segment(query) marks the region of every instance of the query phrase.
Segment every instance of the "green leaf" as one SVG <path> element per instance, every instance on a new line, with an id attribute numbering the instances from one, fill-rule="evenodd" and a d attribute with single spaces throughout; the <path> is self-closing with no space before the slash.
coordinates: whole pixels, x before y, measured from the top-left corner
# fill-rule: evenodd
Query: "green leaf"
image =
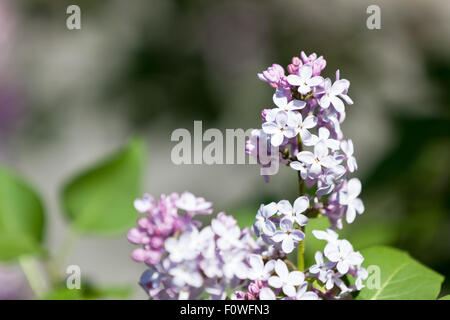
<path id="1" fill-rule="evenodd" d="M 413 259 L 409 254 L 400 250 L 389 247 L 381 246 L 377 246 L 362 250 L 361 253 L 364 257 L 363 266 L 369 270 L 369 276 L 366 282 L 366 287 L 361 290 L 357 298 L 361 300 L 432 300 L 436 299 L 439 293 L 444 277 Z M 370 288 L 377 283 L 375 282 L 378 273 L 380 281 L 378 288 Z M 371 272 L 370 266 L 375 266 L 379 268 L 379 273 L 375 271 Z"/>
<path id="2" fill-rule="evenodd" d="M 446 296 L 439 298 L 439 300 L 450 300 L 450 295 L 446 295 Z"/>
<path id="3" fill-rule="evenodd" d="M 43 300 L 88 300 L 111 299 L 129 299 L 132 294 L 132 288 L 128 286 L 116 286 L 100 287 L 93 285 L 90 283 L 86 283 L 79 289 L 68 289 L 65 285 L 61 285 L 52 290 Z"/>
<path id="4" fill-rule="evenodd" d="M 45 300 L 84 300 L 82 293 L 82 291 L 77 289 L 69 289 L 65 287 L 58 287 L 48 294 L 44 299 Z"/>
<path id="5" fill-rule="evenodd" d="M 326 244 L 326 241 L 316 239 L 312 233 L 313 230 L 325 230 L 330 227 L 329 219 L 326 217 L 321 217 L 317 218 L 313 218 L 309 219 L 308 223 L 305 227 L 305 267 L 308 268 L 315 263 L 314 254 L 318 251 L 323 251 Z"/>
<path id="6" fill-rule="evenodd" d="M 12 260 L 17 258 L 22 255 L 38 253 L 41 249 L 40 244 L 43 238 L 44 220 L 44 211 L 42 203 L 35 191 L 26 183 L 20 178 L 10 171 L 4 168 L 0 167 L 0 261 Z"/>
<path id="7" fill-rule="evenodd" d="M 125 148 L 93 168 L 88 170 L 69 182 L 64 189 L 62 197 L 66 215 L 73 224 L 74 228 L 80 231 L 92 233 L 112 234 L 126 230 L 136 221 L 137 214 L 133 207 L 133 201 L 141 195 L 141 181 L 146 150 L 144 142 L 133 138 Z"/>
<path id="8" fill-rule="evenodd" d="M 398 230 L 399 226 L 390 221 L 379 221 L 369 220 L 362 223 L 346 224 L 342 230 L 335 230 L 340 234 L 339 239 L 346 239 L 351 242 L 355 250 L 359 250 L 377 245 L 391 245 L 398 239 Z M 383 229 L 383 233 L 379 231 Z"/>

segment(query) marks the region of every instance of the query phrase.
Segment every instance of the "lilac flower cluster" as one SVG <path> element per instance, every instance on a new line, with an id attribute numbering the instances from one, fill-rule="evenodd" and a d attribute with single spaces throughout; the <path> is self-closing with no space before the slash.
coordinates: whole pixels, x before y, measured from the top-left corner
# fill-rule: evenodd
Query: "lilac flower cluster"
<path id="1" fill-rule="evenodd" d="M 163 195 L 157 202 L 149 195 L 135 201 L 135 208 L 145 216 L 138 220 L 139 227 L 131 229 L 128 234 L 128 240 L 133 243 L 142 246 L 132 252 L 132 258 L 139 262 L 145 262 L 149 268 L 142 275 L 140 283 L 152 299 L 194 299 L 202 295 L 217 299 L 222 299 L 226 298 L 227 289 L 233 289 L 242 283 L 243 279 L 247 279 L 248 264 L 245 259 L 253 252 L 262 252 L 264 248 L 255 241 L 250 229 L 241 230 L 234 218 L 223 213 L 219 213 L 216 218 L 212 220 L 211 225 L 201 228 L 201 223 L 193 218 L 198 214 L 212 214 L 212 204 L 185 191 L 181 196 L 175 193 L 168 196 Z"/>
<path id="2" fill-rule="evenodd" d="M 262 80 L 269 83 L 275 90 L 273 97 L 273 102 L 276 108 L 262 110 L 262 129 L 252 131 L 252 138 L 247 141 L 246 152 L 259 160 L 259 151 L 268 144 L 278 148 L 278 154 L 270 154 L 271 158 L 290 166 L 294 170 L 298 171 L 300 177 L 308 188 L 314 188 L 315 196 L 312 200 L 315 204 L 315 209 L 321 214 L 327 216 L 334 227 L 342 229 L 342 218 L 346 218 L 347 223 L 351 223 L 355 220 L 356 214 L 364 213 L 364 205 L 358 197 L 361 190 L 361 184 L 356 177 L 347 181 L 347 175 L 356 171 L 358 167 L 354 155 L 353 142 L 349 139 L 345 139 L 340 125 L 345 119 L 345 104 L 352 105 L 353 101 L 348 95 L 350 83 L 347 79 L 340 79 L 340 71 L 336 71 L 334 83 L 330 78 L 324 78 L 321 74 L 326 65 L 326 61 L 315 54 L 307 55 L 301 51 L 301 58 L 297 57 L 292 58 L 292 63 L 287 66 L 288 75 L 280 65 L 275 64 L 257 76 Z"/>
<path id="3" fill-rule="evenodd" d="M 330 228 L 326 231 L 314 230 L 313 234 L 318 239 L 327 241 L 324 251 L 315 253 L 316 263 L 302 272 L 303 262 L 296 266 L 287 259 L 287 255 L 300 245 L 305 238 L 304 229 L 308 222 L 308 217 L 327 216 L 333 229 L 341 229 L 343 216 L 349 224 L 355 220 L 356 215 L 364 212 L 363 202 L 358 197 L 361 191 L 361 182 L 356 178 L 347 179 L 347 175 L 357 170 L 352 141 L 345 139 L 340 126 L 345 118 L 345 103 L 349 105 L 354 103 L 348 95 L 350 81 L 341 78 L 338 70 L 334 81 L 320 76 L 326 65 L 326 61 L 315 54 L 308 56 L 302 51 L 301 58 L 294 57 L 291 64 L 287 66 L 288 76 L 280 65 L 275 64 L 257 76 L 262 80 L 269 83 L 275 89 L 273 100 L 276 108 L 262 110 L 262 128 L 254 131 L 246 146 L 247 153 L 255 157 L 260 164 L 266 166 L 271 165 L 260 161 L 261 150 L 268 150 L 268 145 L 272 145 L 269 155 L 270 159 L 283 163 L 299 173 L 300 194 L 293 204 L 286 200 L 261 206 L 256 215 L 256 221 L 253 226 L 255 234 L 267 246 L 266 255 L 258 258 L 253 257 L 252 265 L 258 265 L 258 270 L 264 270 L 263 275 L 250 284 L 246 291 L 237 291 L 233 297 L 239 299 L 341 299 L 350 297 L 349 293 L 362 288 L 368 272 L 360 266 L 364 260 L 360 252 L 355 252 L 349 241 L 338 239 L 338 234 Z M 305 185 L 311 191 L 312 197 L 303 192 Z M 354 278 L 354 284 L 350 286 L 349 276 Z M 298 255 L 304 255 L 301 247 Z M 263 259 L 268 262 L 263 266 Z M 288 265 L 293 270 L 289 273 Z"/>
<path id="4" fill-rule="evenodd" d="M 315 260 L 316 264 L 312 265 L 309 269 L 309 274 L 315 277 L 321 281 L 325 287 L 323 291 L 328 298 L 339 298 L 347 294 L 356 290 L 360 290 L 364 287 L 363 282 L 368 276 L 367 270 L 361 266 L 364 259 L 359 252 L 355 252 L 350 242 L 344 239 L 338 240 L 338 234 L 329 228 L 327 231 L 314 230 L 313 235 L 318 239 L 328 241 L 323 253 L 318 251 L 315 255 Z M 355 278 L 355 284 L 348 286 L 343 279 L 346 275 L 350 275 Z"/>
<path id="5" fill-rule="evenodd" d="M 339 125 L 345 120 L 345 103 L 352 104 L 352 100 L 348 97 L 349 81 L 340 78 L 337 71 L 335 82 L 321 76 L 327 62 L 314 54 L 307 56 L 302 51 L 301 58 L 295 57 L 287 68 L 289 76 L 280 65 L 275 64 L 259 75 L 260 79 L 269 83 L 275 90 L 273 98 L 276 108 L 263 110 L 262 115 L 263 120 L 262 129 L 253 131 L 253 137 L 247 142 L 246 151 L 259 160 L 261 149 L 267 150 L 267 144 L 277 148 L 277 152 L 269 154 L 272 160 L 281 161 L 297 172 L 300 186 L 300 194 L 293 204 L 287 200 L 261 205 L 256 215 L 253 227 L 241 229 L 233 217 L 220 213 L 204 228 L 195 217 L 199 214 L 212 214 L 212 203 L 188 193 L 164 195 L 156 202 L 149 194 L 135 201 L 135 208 L 145 216 L 138 220 L 139 227 L 129 230 L 128 238 L 131 242 L 141 246 L 133 251 L 132 258 L 139 262 L 145 262 L 148 268 L 141 277 L 141 285 L 152 299 L 193 299 L 197 298 L 251 300 L 294 300 L 347 299 L 353 291 L 361 289 L 368 272 L 361 266 L 364 259 L 360 253 L 355 251 L 349 241 L 340 238 L 333 229 L 341 229 L 344 215 L 348 223 L 352 223 L 357 215 L 363 213 L 364 207 L 359 195 L 361 191 L 361 182 L 356 178 L 347 179 L 347 175 L 357 170 L 352 141 L 344 139 Z M 314 265 L 305 269 L 303 255 L 305 235 L 304 230 L 310 218 L 327 216 L 332 227 L 325 231 L 313 230 L 313 234 L 316 238 L 327 242 L 323 252 L 316 252 Z M 299 262 L 297 266 L 292 263 L 289 256 L 298 247 Z M 303 191 L 305 186 L 310 190 L 309 194 Z"/>

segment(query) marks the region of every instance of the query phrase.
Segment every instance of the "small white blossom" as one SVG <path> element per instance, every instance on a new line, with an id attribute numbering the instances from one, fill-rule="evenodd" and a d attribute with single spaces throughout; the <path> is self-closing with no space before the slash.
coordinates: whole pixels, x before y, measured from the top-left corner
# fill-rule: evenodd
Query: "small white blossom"
<path id="1" fill-rule="evenodd" d="M 339 204 L 347 206 L 346 215 L 346 219 L 347 223 L 352 223 L 355 219 L 356 213 L 361 214 L 364 212 L 364 205 L 361 199 L 358 197 L 361 192 L 361 184 L 360 180 L 356 178 L 352 178 L 352 179 L 348 181 L 346 189 L 339 193 Z"/>
<path id="2" fill-rule="evenodd" d="M 287 266 L 282 260 L 278 259 L 275 265 L 275 271 L 278 276 L 273 276 L 269 278 L 268 282 L 270 286 L 277 289 L 282 288 L 283 293 L 290 297 L 295 296 L 296 294 L 295 286 L 301 285 L 304 281 L 304 274 L 299 271 L 295 271 L 289 272 Z"/>
<path id="3" fill-rule="evenodd" d="M 283 218 L 280 222 L 280 231 L 276 231 L 272 237 L 271 237 L 274 242 L 279 243 L 281 242 L 281 247 L 283 251 L 287 254 L 293 251 L 295 246 L 293 245 L 303 240 L 305 236 L 303 232 L 299 230 L 293 228 L 293 221 L 288 218 Z"/>
<path id="4" fill-rule="evenodd" d="M 265 233 L 263 234 L 271 235 L 275 232 L 276 228 L 275 224 L 269 219 L 277 212 L 277 203 L 273 202 L 267 205 L 261 205 L 256 215 L 256 222 L 254 223 L 254 227 L 255 233 L 259 236 L 261 230 Z"/>
<path id="5" fill-rule="evenodd" d="M 312 88 L 317 86 L 321 84 L 324 80 L 322 76 L 316 76 L 312 77 L 313 72 L 311 66 L 307 65 L 303 65 L 299 70 L 297 75 L 289 75 L 287 78 L 288 83 L 294 86 L 298 86 L 298 92 L 304 95 L 308 94 L 312 89 Z"/>

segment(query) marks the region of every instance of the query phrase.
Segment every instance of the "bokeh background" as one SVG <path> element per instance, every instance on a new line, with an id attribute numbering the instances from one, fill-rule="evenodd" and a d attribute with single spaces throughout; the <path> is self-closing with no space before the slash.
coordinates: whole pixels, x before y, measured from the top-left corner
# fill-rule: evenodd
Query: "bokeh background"
<path id="1" fill-rule="evenodd" d="M 0 0 L 0 164 L 17 172 L 37 190 L 44 202 L 46 218 L 44 242 L 51 254 L 57 251 L 68 230 L 59 199 L 61 187 L 72 176 L 118 149 L 134 134 L 143 136 L 148 149 L 143 189 L 154 195 L 189 190 L 214 202 L 216 212 L 224 210 L 239 217 L 241 224 L 246 224 L 262 202 L 296 198 L 296 176 L 284 169 L 267 184 L 262 181 L 257 165 L 203 165 L 177 166 L 171 163 L 171 132 L 177 128 L 193 129 L 193 120 L 203 120 L 203 128 L 254 128 L 260 125 L 260 109 L 271 106 L 272 89 L 257 79 L 256 74 L 275 62 L 284 65 L 302 50 L 323 55 L 327 61 L 326 75 L 333 77 L 336 69 L 341 69 L 341 76 L 351 81 L 350 95 L 356 103 L 348 109 L 343 132 L 354 141 L 366 210 L 351 226 L 345 226 L 345 234 L 359 249 L 372 244 L 389 244 L 408 251 L 414 257 L 447 277 L 443 293 L 450 293 L 450 183 L 450 2 L 446 0 L 407 0 L 385 1 L 346 0 L 312 1 L 282 0 L 273 1 L 247 0 L 214 1 L 210 0 L 98 0 L 94 1 Z M 134 246 L 128 244 L 124 232 L 112 237 L 90 235 L 79 237 L 67 254 L 66 263 L 79 265 L 85 278 L 100 286 L 128 287 L 125 298 L 145 298 L 136 282 L 145 268 L 128 257 Z M 33 298 L 21 269 L 14 263 L 0 263 L 0 298 Z M 66 29 L 66 8 L 70 3 L 81 6 L 82 30 Z M 366 9 L 372 3 L 381 7 L 381 30 L 368 30 Z"/>

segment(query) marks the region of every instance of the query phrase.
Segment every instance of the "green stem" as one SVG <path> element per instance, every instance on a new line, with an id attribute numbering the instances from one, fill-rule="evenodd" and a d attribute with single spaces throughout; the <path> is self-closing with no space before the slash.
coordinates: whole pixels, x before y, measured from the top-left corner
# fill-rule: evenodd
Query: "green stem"
<path id="1" fill-rule="evenodd" d="M 44 296 L 47 289 L 46 283 L 42 276 L 40 271 L 38 262 L 35 257 L 29 256 L 23 256 L 19 258 L 19 262 L 24 273 L 34 294 L 38 299 Z"/>
<path id="2" fill-rule="evenodd" d="M 61 272 L 72 250 L 74 245 L 77 238 L 77 233 L 73 229 L 69 227 L 63 239 L 61 244 L 49 265 L 48 270 L 51 279 L 53 283 L 58 283 L 61 279 Z"/>
<path id="3" fill-rule="evenodd" d="M 297 261 L 297 265 L 299 270 L 302 271 L 304 270 L 304 259 L 305 243 L 305 239 L 299 243 L 297 257 L 298 255 Z M 301 177 L 301 174 L 299 170 L 298 175 L 299 192 L 299 196 L 305 195 L 304 194 L 304 181 Z M 302 143 L 300 133 L 298 136 L 298 152 L 302 152 Z M 301 231 L 304 232 L 304 227 L 300 227 Z"/>
<path id="4" fill-rule="evenodd" d="M 304 269 L 304 256 L 305 244 L 305 240 L 304 240 L 300 242 L 299 241 L 298 250 L 298 270 L 303 271 Z M 303 227 L 302 228 L 303 230 Z"/>

